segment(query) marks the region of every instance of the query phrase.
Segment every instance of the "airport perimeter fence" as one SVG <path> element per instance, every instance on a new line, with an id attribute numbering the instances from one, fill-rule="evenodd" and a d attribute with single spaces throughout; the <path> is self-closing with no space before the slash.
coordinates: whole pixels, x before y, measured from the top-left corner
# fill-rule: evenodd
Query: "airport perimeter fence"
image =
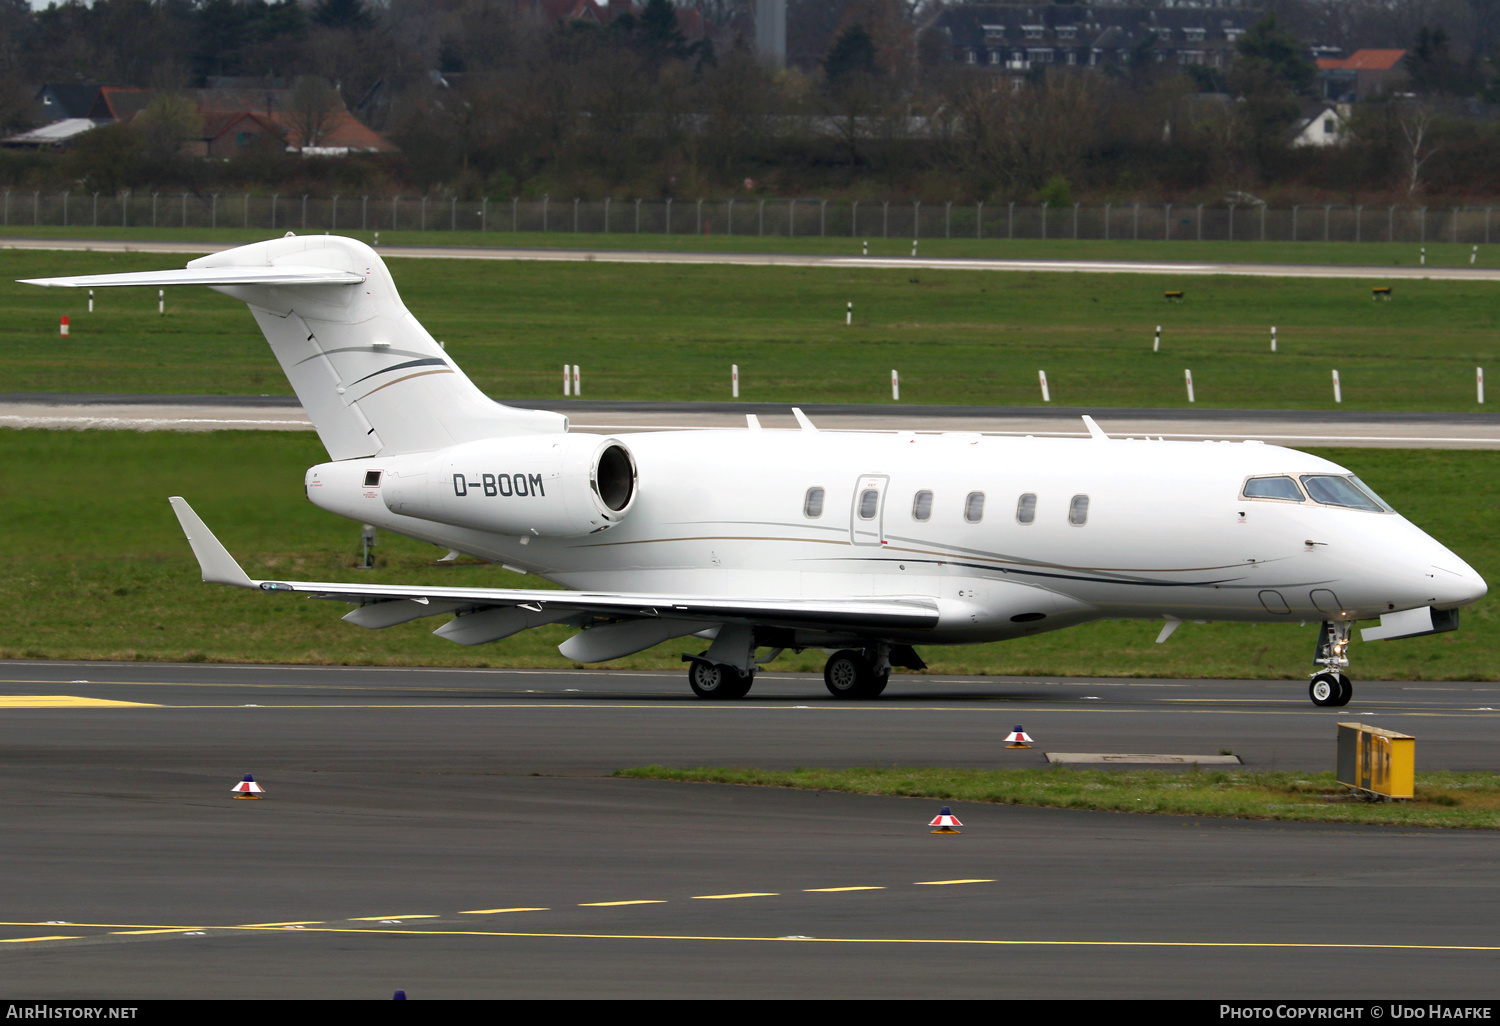
<path id="1" fill-rule="evenodd" d="M 6 191 L 3 195 L 3 226 L 254 228 L 279 231 L 498 231 L 547 233 L 907 238 L 1383 242 L 1488 244 L 1500 228 L 1489 207 L 1301 205 L 1275 209 L 1261 204 L 1192 205 L 1144 203 L 1057 207 L 1040 204 L 977 204 L 838 201 L 811 199 L 627 200 L 465 200 L 416 196 L 332 196 L 166 193 L 53 193 Z"/>

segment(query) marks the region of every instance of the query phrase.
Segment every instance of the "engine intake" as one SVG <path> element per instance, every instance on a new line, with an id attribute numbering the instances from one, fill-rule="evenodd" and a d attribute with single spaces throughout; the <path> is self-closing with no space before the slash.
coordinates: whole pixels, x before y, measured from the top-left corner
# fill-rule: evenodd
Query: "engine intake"
<path id="1" fill-rule="evenodd" d="M 392 513 L 502 534 L 571 537 L 593 533 L 620 523 L 632 508 L 638 489 L 636 462 L 627 447 L 617 439 L 565 434 L 524 436 L 476 441 L 439 451 L 423 463 L 388 471 L 380 494 Z"/>

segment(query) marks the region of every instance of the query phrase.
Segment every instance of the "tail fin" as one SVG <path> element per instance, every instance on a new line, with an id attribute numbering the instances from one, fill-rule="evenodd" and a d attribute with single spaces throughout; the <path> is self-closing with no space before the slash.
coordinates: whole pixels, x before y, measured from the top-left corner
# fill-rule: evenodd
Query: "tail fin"
<path id="1" fill-rule="evenodd" d="M 135 284 L 206 284 L 247 304 L 333 460 L 428 451 L 482 438 L 566 432 L 567 418 L 554 413 L 516 409 L 493 402 L 473 384 L 403 305 L 387 267 L 373 249 L 351 238 L 317 235 L 277 239 L 227 250 L 191 261 L 185 271 L 36 280 L 35 284 L 81 287 Z"/>

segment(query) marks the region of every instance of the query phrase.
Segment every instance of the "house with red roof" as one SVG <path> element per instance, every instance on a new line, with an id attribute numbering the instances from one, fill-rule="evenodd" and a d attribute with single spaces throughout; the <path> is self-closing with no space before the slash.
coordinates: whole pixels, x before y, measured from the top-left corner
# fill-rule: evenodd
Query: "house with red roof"
<path id="1" fill-rule="evenodd" d="M 1404 76 L 1403 61 L 1406 55 L 1405 49 L 1361 49 L 1346 58 L 1321 58 L 1317 60 L 1319 86 L 1324 99 L 1337 102 L 1357 102 L 1391 90 Z"/>

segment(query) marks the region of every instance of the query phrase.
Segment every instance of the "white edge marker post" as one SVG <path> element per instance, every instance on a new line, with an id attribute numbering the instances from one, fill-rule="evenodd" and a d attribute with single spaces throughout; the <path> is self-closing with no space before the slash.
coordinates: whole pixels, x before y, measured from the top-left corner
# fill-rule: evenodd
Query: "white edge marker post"
<path id="1" fill-rule="evenodd" d="M 917 257 L 917 248 L 918 244 L 917 240 L 914 240 L 912 246 L 912 257 Z"/>
<path id="2" fill-rule="evenodd" d="M 900 401 L 899 375 L 896 369 L 891 369 L 891 379 L 892 395 L 893 401 Z"/>
<path id="3" fill-rule="evenodd" d="M 731 364 L 731 384 L 732 398 L 739 398 L 739 375 L 737 365 Z"/>
<path id="4" fill-rule="evenodd" d="M 852 301 L 847 303 L 846 312 L 846 326 L 852 326 Z"/>
<path id="5" fill-rule="evenodd" d="M 571 381 L 570 366 L 565 363 L 563 370 L 563 396 L 566 397 L 570 396 L 571 388 Z"/>
<path id="6" fill-rule="evenodd" d="M 868 254 L 868 241 L 864 239 L 863 244 L 863 250 L 862 255 L 867 256 Z"/>
<path id="7" fill-rule="evenodd" d="M 579 365 L 573 365 L 572 372 L 573 389 L 574 397 L 581 397 L 581 378 Z"/>
<path id="8" fill-rule="evenodd" d="M 1472 249 L 1470 263 L 1472 267 L 1477 262 L 1478 245 L 1476 243 Z"/>
<path id="9" fill-rule="evenodd" d="M 94 290 L 90 289 L 88 293 L 88 313 L 94 313 Z"/>
<path id="10" fill-rule="evenodd" d="M 1044 370 L 1039 370 L 1039 379 L 1042 396 L 1044 402 L 1050 402 L 1050 396 L 1046 374 Z"/>
<path id="11" fill-rule="evenodd" d="M 1476 367 L 1477 402 L 1484 405 L 1484 375 L 1482 367 Z"/>
<path id="12" fill-rule="evenodd" d="M 1153 348 L 1153 352 L 1158 352 L 1160 348 L 1161 332 L 1161 325 L 1156 326 Z"/>
<path id="13" fill-rule="evenodd" d="M 1190 403 L 1195 403 L 1195 398 L 1194 389 L 1191 371 L 1190 369 L 1185 369 L 1185 378 L 1188 401 Z"/>
<path id="14" fill-rule="evenodd" d="M 158 293 L 159 301 L 158 308 L 159 315 L 164 315 L 165 311 L 164 300 L 164 290 L 159 288 Z"/>
<path id="15" fill-rule="evenodd" d="M 1271 333 L 1270 352 L 1277 352 L 1277 330 L 1275 326 L 1271 326 Z"/>
<path id="16" fill-rule="evenodd" d="M 1425 267 L 1426 259 L 1426 250 L 1424 245 L 1420 251 L 1420 264 Z"/>
<path id="17" fill-rule="evenodd" d="M 1336 404 L 1341 404 L 1342 400 L 1341 395 L 1341 388 L 1339 374 L 1338 370 L 1332 370 L 1332 380 L 1334 396 L 1334 400 Z"/>

